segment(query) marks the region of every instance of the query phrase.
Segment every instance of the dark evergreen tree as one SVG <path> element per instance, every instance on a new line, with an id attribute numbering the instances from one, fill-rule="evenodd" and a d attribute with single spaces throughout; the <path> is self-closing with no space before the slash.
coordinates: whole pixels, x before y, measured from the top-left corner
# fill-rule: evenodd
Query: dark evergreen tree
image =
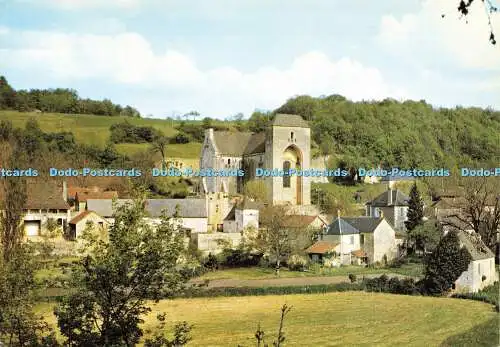
<path id="1" fill-rule="evenodd" d="M 457 232 L 450 231 L 442 238 L 434 252 L 426 260 L 425 274 L 423 279 L 424 291 L 429 294 L 436 295 L 444 293 L 449 290 L 464 271 L 466 271 L 471 260 L 471 256 L 465 248 L 461 248 Z"/>
<path id="2" fill-rule="evenodd" d="M 424 211 L 423 210 L 423 202 L 417 187 L 415 183 L 411 189 L 410 193 L 409 206 L 407 214 L 408 219 L 405 223 L 406 228 L 409 233 L 418 226 L 423 224 Z"/>

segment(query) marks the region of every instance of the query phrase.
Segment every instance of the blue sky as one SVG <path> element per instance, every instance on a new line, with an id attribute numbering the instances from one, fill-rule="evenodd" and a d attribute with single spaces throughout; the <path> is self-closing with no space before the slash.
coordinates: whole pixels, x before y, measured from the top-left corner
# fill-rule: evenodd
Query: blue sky
<path id="1" fill-rule="evenodd" d="M 77 89 L 81 97 L 109 98 L 118 103 L 134 105 L 143 113 L 161 117 L 197 110 L 204 116 L 223 118 L 242 112 L 247 116 L 255 109 L 275 109 L 290 97 L 300 94 L 318 95 L 341 94 L 353 100 L 394 98 L 399 99 L 424 99 L 437 106 L 476 106 L 500 108 L 500 47 L 489 44 L 486 18 L 480 2 L 473 6 L 468 24 L 459 19 L 456 10 L 458 0 L 352 1 L 306 0 L 210 0 L 0 0 L 0 71 L 15 88 L 67 87 Z M 496 14 L 492 21 L 500 38 L 500 19 Z"/>

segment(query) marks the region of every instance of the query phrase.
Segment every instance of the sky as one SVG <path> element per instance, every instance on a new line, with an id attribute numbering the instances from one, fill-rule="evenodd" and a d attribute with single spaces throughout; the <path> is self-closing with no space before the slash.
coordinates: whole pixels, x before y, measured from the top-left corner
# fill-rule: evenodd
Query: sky
<path id="1" fill-rule="evenodd" d="M 440 107 L 471 106 L 500 108 L 500 44 L 490 45 L 486 11 L 479 0 L 472 5 L 467 21 L 459 16 L 457 9 L 459 0 L 349 0 L 24 0 L 0 0 L 0 72 L 15 89 L 62 87 L 76 89 L 82 98 L 109 99 L 116 103 L 135 106 L 142 114 L 162 118 L 197 110 L 203 117 L 226 118 L 241 112 L 247 117 L 255 110 L 274 110 L 296 94 L 316 96 L 340 94 L 352 100 L 381 100 L 385 98 L 423 100 Z M 500 14 L 493 14 L 492 22 L 500 42 Z"/>

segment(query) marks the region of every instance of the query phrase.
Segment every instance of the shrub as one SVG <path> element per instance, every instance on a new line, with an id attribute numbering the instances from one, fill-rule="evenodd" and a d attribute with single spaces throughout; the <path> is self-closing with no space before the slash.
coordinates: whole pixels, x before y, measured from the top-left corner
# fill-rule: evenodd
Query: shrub
<path id="1" fill-rule="evenodd" d="M 356 282 L 357 278 L 358 277 L 354 274 L 349 274 L 348 277 L 351 283 L 352 283 Z"/>
<path id="2" fill-rule="evenodd" d="M 219 268 L 219 262 L 216 256 L 211 253 L 209 253 L 208 257 L 204 264 L 204 267 L 208 269 L 207 270 L 213 271 Z"/>
<path id="3" fill-rule="evenodd" d="M 365 290 L 369 292 L 382 292 L 396 294 L 413 295 L 417 295 L 421 293 L 418 286 L 412 278 L 398 279 L 400 278 L 394 277 L 389 279 L 385 274 L 381 276 L 376 278 L 366 279 L 363 282 Z"/>
<path id="4" fill-rule="evenodd" d="M 304 271 L 307 267 L 309 263 L 308 259 L 306 257 L 298 255 L 291 255 L 288 259 L 287 263 L 288 265 L 289 270 L 296 271 Z"/>

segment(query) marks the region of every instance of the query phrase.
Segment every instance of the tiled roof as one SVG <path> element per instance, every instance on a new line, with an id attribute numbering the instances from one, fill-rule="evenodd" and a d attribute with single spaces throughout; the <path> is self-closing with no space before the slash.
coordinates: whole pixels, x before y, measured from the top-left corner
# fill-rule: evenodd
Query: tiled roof
<path id="1" fill-rule="evenodd" d="M 399 190 L 392 190 L 392 189 L 384 192 L 375 198 L 375 199 L 368 203 L 372 206 L 376 207 L 399 206 L 408 206 L 409 197 Z"/>
<path id="2" fill-rule="evenodd" d="M 113 213 L 113 199 L 87 199 L 87 209 L 94 211 L 98 214 L 103 217 L 112 217 Z M 133 201 L 132 199 L 116 199 L 116 206 L 120 206 L 124 205 Z"/>
<path id="3" fill-rule="evenodd" d="M 46 181 L 29 181 L 27 184 L 27 199 L 25 208 L 30 209 L 69 209 L 70 207 L 68 203 L 64 200 L 63 195 L 62 182 Z"/>
<path id="4" fill-rule="evenodd" d="M 72 219 L 70 220 L 69 224 L 76 224 L 83 220 L 86 217 L 92 214 L 94 214 L 102 218 L 102 217 L 93 211 L 89 210 L 86 210 L 76 216 Z"/>
<path id="5" fill-rule="evenodd" d="M 160 217 L 163 210 L 166 210 L 168 216 L 173 216 L 176 210 L 176 206 L 179 206 L 179 211 L 180 217 L 187 218 L 204 218 L 208 217 L 208 213 L 205 199 L 147 199 L 146 202 L 146 210 L 151 217 Z"/>
<path id="6" fill-rule="evenodd" d="M 78 192 L 79 194 L 83 192 L 87 193 L 98 192 L 102 191 L 103 190 L 99 187 L 95 186 L 89 187 L 69 186 L 68 186 L 67 190 L 68 194 L 68 198 L 69 197 L 73 198 Z"/>
<path id="7" fill-rule="evenodd" d="M 479 260 L 483 259 L 494 258 L 495 256 L 493 253 L 475 233 L 470 233 L 462 231 L 458 233 L 458 237 L 463 246 L 467 249 L 473 260 Z"/>
<path id="8" fill-rule="evenodd" d="M 345 221 L 355 228 L 361 232 L 365 233 L 369 233 L 374 231 L 380 223 L 382 220 L 382 218 L 370 217 L 355 217 L 349 218 L 347 217 L 342 219 L 346 220 Z"/>
<path id="9" fill-rule="evenodd" d="M 352 255 L 359 258 L 367 257 L 368 256 L 366 252 L 360 249 L 356 250 L 355 250 L 351 252 Z"/>
<path id="10" fill-rule="evenodd" d="M 155 218 L 160 217 L 163 210 L 166 210 L 168 216 L 172 216 L 175 212 L 177 204 L 179 207 L 179 213 L 181 218 L 206 218 L 208 215 L 205 199 L 147 199 L 145 209 L 149 216 Z M 92 210 L 104 217 L 111 217 L 113 213 L 112 199 L 89 199 L 87 202 L 87 209 Z M 115 203 L 119 206 L 132 202 L 132 199 L 117 199 Z"/>
<path id="11" fill-rule="evenodd" d="M 326 235 L 340 235 L 359 234 L 359 230 L 358 230 L 348 223 L 342 218 L 337 218 L 329 225 L 327 231 Z"/>
<path id="12" fill-rule="evenodd" d="M 382 220 L 382 218 L 368 217 L 342 217 L 336 219 L 329 225 L 327 233 L 329 235 L 344 235 L 364 233 L 368 233 L 373 232 Z"/>
<path id="13" fill-rule="evenodd" d="M 306 253 L 311 254 L 323 254 L 331 252 L 333 252 L 335 249 L 339 244 L 340 243 L 335 243 L 327 241 L 317 241 L 317 242 L 313 244 L 313 245 L 306 249 Z"/>
<path id="14" fill-rule="evenodd" d="M 309 128 L 309 124 L 299 115 L 283 114 L 277 114 L 274 119 L 272 123 L 272 126 L 293 127 L 308 128 Z"/>
<path id="15" fill-rule="evenodd" d="M 219 153 L 228 156 L 243 156 L 244 154 L 263 153 L 265 152 L 265 133 L 238 132 L 220 131 L 214 131 L 214 140 Z"/>
<path id="16" fill-rule="evenodd" d="M 81 202 L 85 202 L 89 199 L 111 199 L 118 198 L 118 192 L 116 191 L 89 191 L 81 190 L 83 191 L 79 191 L 75 192 L 75 195 L 71 195 L 67 194 L 71 197 L 74 198 L 78 197 L 78 201 Z"/>
<path id="17" fill-rule="evenodd" d="M 250 210 L 248 209 L 254 210 L 258 210 L 263 207 L 263 204 L 251 200 L 247 198 L 244 198 L 243 200 L 236 205 L 237 209 Z"/>

